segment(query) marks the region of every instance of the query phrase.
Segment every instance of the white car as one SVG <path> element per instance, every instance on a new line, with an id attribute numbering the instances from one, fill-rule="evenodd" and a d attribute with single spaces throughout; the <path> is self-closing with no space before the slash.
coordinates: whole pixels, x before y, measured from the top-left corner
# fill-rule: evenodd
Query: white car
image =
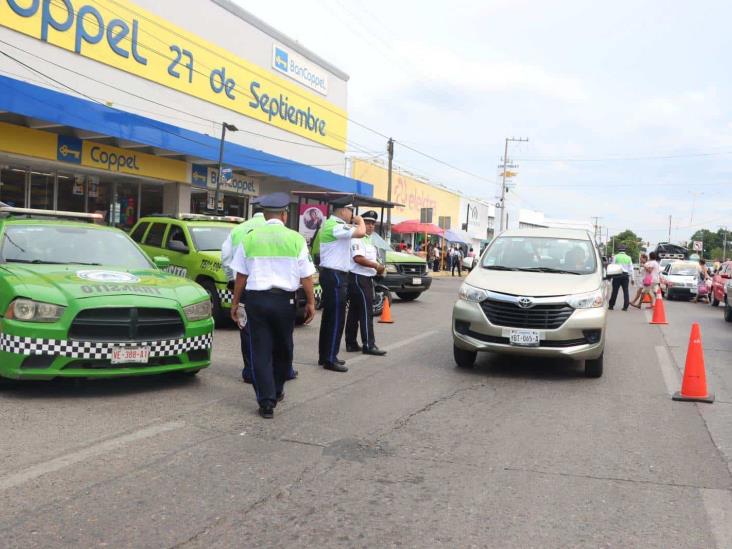
<path id="1" fill-rule="evenodd" d="M 661 289 L 664 296 L 670 300 L 679 297 L 690 299 L 697 296 L 697 264 L 692 262 L 677 261 L 672 263 L 667 264 L 661 275 L 660 280 Z"/>

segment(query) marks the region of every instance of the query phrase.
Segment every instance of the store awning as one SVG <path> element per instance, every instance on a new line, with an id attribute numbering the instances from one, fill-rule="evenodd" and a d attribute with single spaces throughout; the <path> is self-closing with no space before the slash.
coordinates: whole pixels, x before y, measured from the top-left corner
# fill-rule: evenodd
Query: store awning
<path id="1" fill-rule="evenodd" d="M 465 231 L 449 230 L 450 229 L 444 231 L 444 238 L 449 242 L 467 244 L 469 244 L 471 239 L 469 235 Z"/>
<path id="2" fill-rule="evenodd" d="M 48 122 L 55 126 L 66 126 L 88 132 L 98 138 L 107 137 L 166 150 L 216 163 L 219 155 L 220 138 L 192 131 L 74 96 L 41 87 L 4 76 L 0 76 L 0 111 L 11 113 Z M 335 191 L 371 196 L 373 192 L 373 185 L 364 182 L 227 141 L 225 145 L 224 163 L 230 166 Z"/>
<path id="3" fill-rule="evenodd" d="M 411 233 L 436 235 L 443 236 L 444 230 L 437 226 L 431 223 L 421 223 L 416 220 L 409 220 L 398 223 L 392 226 L 392 233 L 403 234 L 409 234 Z"/>

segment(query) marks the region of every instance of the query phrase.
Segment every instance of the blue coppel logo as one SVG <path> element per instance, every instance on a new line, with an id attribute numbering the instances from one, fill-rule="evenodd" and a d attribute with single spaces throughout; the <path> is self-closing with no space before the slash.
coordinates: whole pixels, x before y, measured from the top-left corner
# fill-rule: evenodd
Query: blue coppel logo
<path id="1" fill-rule="evenodd" d="M 275 66 L 276 68 L 285 72 L 288 72 L 289 57 L 287 52 L 279 48 L 275 48 Z"/>

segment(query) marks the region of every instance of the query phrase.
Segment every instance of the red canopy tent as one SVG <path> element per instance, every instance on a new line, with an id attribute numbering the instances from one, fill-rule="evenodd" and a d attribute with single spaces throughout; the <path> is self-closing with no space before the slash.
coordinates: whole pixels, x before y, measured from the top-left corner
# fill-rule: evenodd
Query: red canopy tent
<path id="1" fill-rule="evenodd" d="M 421 223 L 417 220 L 408 220 L 396 224 L 392 226 L 392 232 L 399 234 L 418 233 L 442 236 L 444 234 L 444 230 L 431 223 Z"/>

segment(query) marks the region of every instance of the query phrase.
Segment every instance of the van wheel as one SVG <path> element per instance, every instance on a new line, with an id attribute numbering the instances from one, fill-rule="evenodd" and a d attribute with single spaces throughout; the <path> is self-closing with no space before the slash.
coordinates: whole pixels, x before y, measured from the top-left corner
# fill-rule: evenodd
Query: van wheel
<path id="1" fill-rule="evenodd" d="M 728 296 L 725 300 L 724 317 L 725 321 L 730 322 L 732 322 L 732 308 L 729 304 L 729 298 Z"/>
<path id="2" fill-rule="evenodd" d="M 468 369 L 473 368 L 475 362 L 477 357 L 477 351 L 469 351 L 461 349 L 454 345 L 454 359 L 458 367 Z"/>
<path id="3" fill-rule="evenodd" d="M 224 323 L 226 319 L 222 315 L 221 301 L 218 294 L 215 284 L 209 280 L 202 280 L 199 284 L 208 292 L 212 305 L 212 316 L 217 325 L 220 326 Z"/>
<path id="4" fill-rule="evenodd" d="M 597 359 L 589 360 L 585 360 L 585 376 L 589 378 L 598 378 L 602 376 L 603 372 L 603 364 L 604 352 Z"/>

